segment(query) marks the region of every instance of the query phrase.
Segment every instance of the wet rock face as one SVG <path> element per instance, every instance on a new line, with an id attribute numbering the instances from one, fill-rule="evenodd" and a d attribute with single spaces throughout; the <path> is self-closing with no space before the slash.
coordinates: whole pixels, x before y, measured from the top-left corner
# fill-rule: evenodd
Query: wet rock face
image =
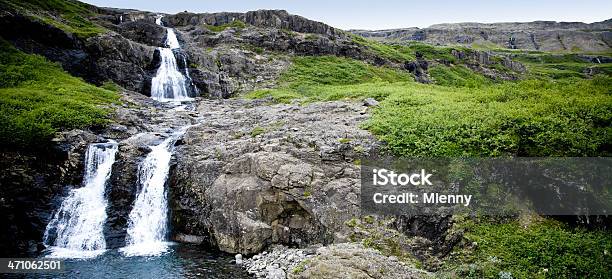
<path id="1" fill-rule="evenodd" d="M 108 33 L 90 39 L 85 43 L 94 65 L 97 70 L 95 78 L 101 80 L 112 80 L 127 89 L 143 93 L 150 93 L 150 81 L 154 75 L 159 63 L 159 58 L 155 59 L 155 47 L 143 45 L 127 39 L 119 34 L 113 33 Z"/>
<path id="2" fill-rule="evenodd" d="M 158 138 L 149 134 L 141 134 L 123 141 L 120 143 L 111 175 L 106 191 L 105 196 L 108 202 L 107 211 L 107 218 L 104 229 L 104 233 L 107 244 L 107 248 L 111 249 L 125 246 L 125 240 L 129 215 L 132 208 L 132 204 L 139 189 L 137 176 L 139 164 L 149 151 L 147 144 Z"/>
<path id="3" fill-rule="evenodd" d="M 189 130 L 184 137 L 183 144 L 177 148 L 176 159 L 177 165 L 170 184 L 172 219 L 175 231 L 184 234 L 204 236 L 208 242 L 227 252 L 257 253 L 270 244 L 277 243 L 300 247 L 314 243 L 326 243 L 347 239 L 344 222 L 359 214 L 359 167 L 353 163 L 361 154 L 375 147 L 376 143 L 370 134 L 358 128 L 358 123 L 365 120 L 367 116 L 360 113 L 364 107 L 359 103 L 328 102 L 305 106 L 281 105 L 266 105 L 256 101 L 228 100 L 224 102 L 202 101 L 198 109 L 205 121 Z"/>

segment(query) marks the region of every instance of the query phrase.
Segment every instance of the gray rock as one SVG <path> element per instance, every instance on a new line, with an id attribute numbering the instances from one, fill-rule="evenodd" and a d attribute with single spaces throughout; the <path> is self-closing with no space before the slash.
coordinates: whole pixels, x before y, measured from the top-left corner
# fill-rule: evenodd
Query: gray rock
<path id="1" fill-rule="evenodd" d="M 278 268 L 273 268 L 269 270 L 267 275 L 266 278 L 269 279 L 284 279 L 286 278 L 286 274 L 285 273 L 282 269 Z"/>
<path id="2" fill-rule="evenodd" d="M 379 252 L 371 248 L 366 248 L 359 244 L 336 244 L 324 247 L 318 249 L 316 255 L 307 262 L 302 264 L 302 268 L 296 269 L 289 274 L 288 278 L 388 278 L 392 279 L 403 278 L 434 278 L 431 274 L 427 272 L 399 261 L 390 260 Z"/>
<path id="3" fill-rule="evenodd" d="M 363 102 L 364 106 L 369 107 L 376 106 L 380 103 L 373 98 L 365 98 Z"/>
<path id="4" fill-rule="evenodd" d="M 359 213 L 359 168 L 351 162 L 360 156 L 355 150 L 358 146 L 366 152 L 378 145 L 372 136 L 359 128 L 359 123 L 367 118 L 358 112 L 362 106 L 358 103 L 330 102 L 294 107 L 287 105 L 262 105 L 256 101 L 238 100 L 228 100 L 223 102 L 209 101 L 200 103 L 199 111 L 209 113 L 204 122 L 188 131 L 184 138 L 184 144 L 177 148 L 177 166 L 173 174 L 172 189 L 172 208 L 178 222 L 173 224 L 176 231 L 187 234 L 202 235 L 210 234 L 210 239 L 223 251 L 249 254 L 258 253 L 270 244 L 277 243 L 302 247 L 311 244 L 343 240 L 347 237 L 344 222 Z M 250 134 L 249 127 L 264 127 L 265 132 L 254 138 L 235 135 Z M 242 111 L 229 117 L 227 111 Z"/>

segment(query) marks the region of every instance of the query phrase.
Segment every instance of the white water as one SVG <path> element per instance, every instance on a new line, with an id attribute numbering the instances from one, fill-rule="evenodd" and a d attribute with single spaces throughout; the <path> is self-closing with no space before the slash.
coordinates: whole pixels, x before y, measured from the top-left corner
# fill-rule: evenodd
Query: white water
<path id="1" fill-rule="evenodd" d="M 139 167 L 138 176 L 140 191 L 137 195 L 133 208 L 129 215 L 127 234 L 126 241 L 127 246 L 120 250 L 127 256 L 152 256 L 159 255 L 167 251 L 169 243 L 165 240 L 168 232 L 167 221 L 168 206 L 166 184 L 170 167 L 169 165 L 176 140 L 185 132 L 186 128 L 163 141 L 161 144 L 151 147 L 152 151 L 147 156 Z"/>
<path id="2" fill-rule="evenodd" d="M 106 247 L 103 231 L 104 224 L 107 217 L 106 211 L 107 203 L 104 196 L 106 182 L 109 179 L 117 150 L 117 142 L 91 144 L 88 148 L 85 160 L 85 169 L 83 187 L 71 190 L 68 196 L 63 200 L 61 205 L 46 228 L 43 240 L 51 252 L 49 257 L 64 258 L 87 258 L 94 257 L 104 252 Z M 54 231 L 55 239 L 49 239 Z"/>
<path id="3" fill-rule="evenodd" d="M 180 48 L 180 45 L 178 41 L 175 33 L 173 29 L 169 28 L 166 28 L 167 32 L 166 45 L 171 49 L 176 49 Z"/>
<path id="4" fill-rule="evenodd" d="M 173 29 L 169 28 L 165 28 L 167 31 L 166 48 L 158 47 L 161 59 L 161 64 L 157 71 L 155 76 L 152 80 L 151 93 L 151 97 L 156 100 L 162 102 L 173 102 L 189 101 L 194 100 L 188 96 L 186 85 L 186 79 L 178 68 L 176 59 L 172 50 L 180 48 L 180 45 Z M 163 26 L 160 16 L 155 20 L 158 25 Z"/>

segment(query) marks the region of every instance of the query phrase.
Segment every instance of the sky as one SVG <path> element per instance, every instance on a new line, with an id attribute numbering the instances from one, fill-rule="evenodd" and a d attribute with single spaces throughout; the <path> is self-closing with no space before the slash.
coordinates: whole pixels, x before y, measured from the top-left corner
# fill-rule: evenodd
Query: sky
<path id="1" fill-rule="evenodd" d="M 238 1 L 216 0 L 167 0 L 163 1 L 149 0 L 85 0 L 84 2 L 104 7 L 129 8 L 156 12 L 173 13 L 184 11 L 204 13 L 225 11 L 242 12 L 261 9 L 283 9 L 291 13 L 322 22 L 341 29 L 367 29 L 372 30 L 411 27 L 427 27 L 433 24 L 443 23 L 474 22 L 488 23 L 497 22 L 522 22 L 540 20 L 594 22 L 612 18 L 612 0 L 595 0 L 514 0 L 510 1 L 496 0 L 469 0 L 465 1 L 439 0 L 389 0 L 385 1 L 345 0 L 311 0 L 307 1 L 289 0 L 246 0 Z"/>

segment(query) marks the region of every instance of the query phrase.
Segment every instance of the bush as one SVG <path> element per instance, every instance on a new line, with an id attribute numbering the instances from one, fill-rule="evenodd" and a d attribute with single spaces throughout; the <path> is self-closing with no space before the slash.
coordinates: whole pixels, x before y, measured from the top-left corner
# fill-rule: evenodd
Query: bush
<path id="1" fill-rule="evenodd" d="M 396 45 L 386 44 L 372 40 L 361 37 L 361 36 L 350 34 L 353 41 L 357 44 L 362 45 L 368 48 L 372 53 L 395 62 L 404 63 L 416 59 L 412 50 L 407 47 L 400 45 Z"/>
<path id="2" fill-rule="evenodd" d="M 511 273 L 513 278 L 609 278 L 612 259 L 609 254 L 612 248 L 612 235 L 604 231 L 587 231 L 583 229 L 571 228 L 559 222 L 548 219 L 543 219 L 523 227 L 518 221 L 510 221 L 502 223 L 484 221 L 467 226 L 465 236 L 467 240 L 478 245 L 473 251 L 465 250 L 459 252 L 464 255 L 464 260 L 476 262 L 476 268 L 470 272 L 460 271 L 459 277 L 486 278 L 498 278 L 500 273 Z"/>
<path id="3" fill-rule="evenodd" d="M 492 84 L 492 80 L 483 76 L 483 75 L 478 74 L 462 65 L 450 66 L 437 65 L 430 68 L 429 73 L 433 78 L 436 84 L 445 86 L 477 88 L 483 86 Z"/>
<path id="4" fill-rule="evenodd" d="M 338 85 L 355 84 L 374 81 L 386 81 L 391 82 L 412 80 L 411 76 L 407 73 L 388 68 L 372 66 L 363 62 L 352 59 L 333 56 L 307 56 L 303 57 L 294 57 L 292 67 L 282 75 L 280 81 L 287 84 L 291 87 L 301 87 L 305 85 Z"/>
<path id="5" fill-rule="evenodd" d="M 231 28 L 239 30 L 246 28 L 248 26 L 243 21 L 237 20 L 235 20 L 231 22 L 226 24 L 218 25 L 205 25 L 206 28 L 213 32 L 220 32 L 225 30 L 229 28 Z"/>
<path id="6" fill-rule="evenodd" d="M 376 108 L 372 118 L 364 126 L 388 144 L 388 148 L 395 154 L 409 156 L 496 156 L 507 155 L 530 156 L 609 156 L 611 152 L 609 144 L 612 140 L 612 97 L 610 93 L 612 78 L 607 76 L 599 76 L 591 80 L 569 79 L 556 81 L 532 80 L 481 87 L 477 90 L 415 84 L 408 84 L 399 88 Z"/>

